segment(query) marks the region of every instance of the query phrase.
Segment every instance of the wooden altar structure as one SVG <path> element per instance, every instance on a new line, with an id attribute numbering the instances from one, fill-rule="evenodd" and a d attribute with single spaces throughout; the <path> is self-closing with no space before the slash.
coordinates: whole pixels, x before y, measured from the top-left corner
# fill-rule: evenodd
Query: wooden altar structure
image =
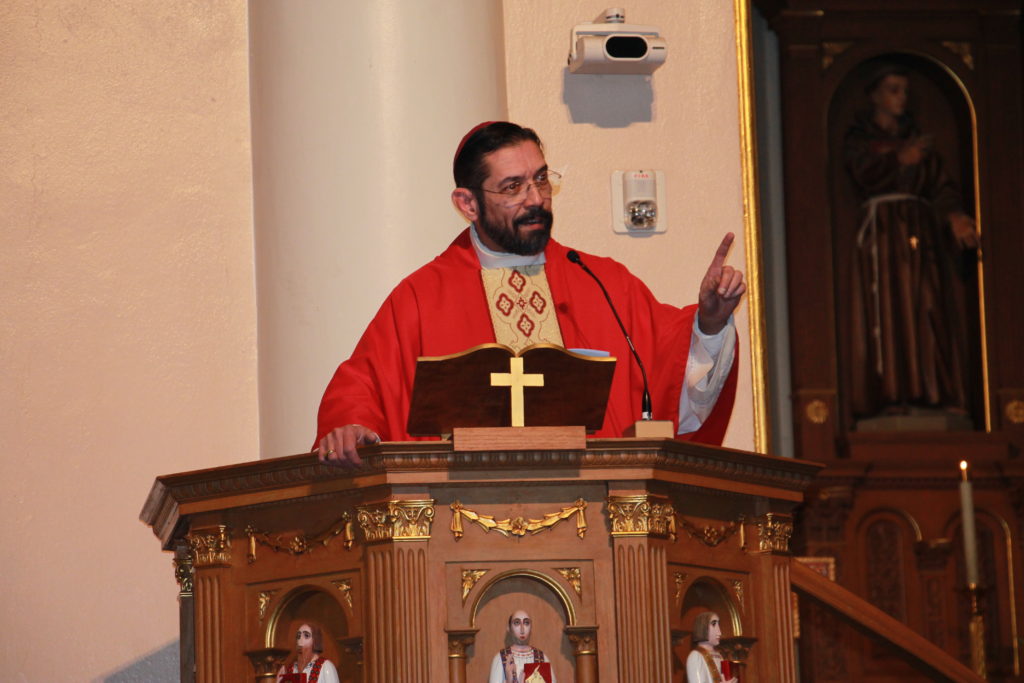
<path id="1" fill-rule="evenodd" d="M 140 514 L 174 558 L 182 617 L 182 681 L 270 681 L 293 645 L 295 625 L 312 620 L 325 627 L 325 655 L 337 664 L 343 681 L 422 683 L 485 681 L 493 656 L 505 644 L 506 620 L 513 609 L 527 609 L 535 621 L 531 644 L 545 651 L 559 681 L 642 683 L 684 680 L 693 616 L 709 608 L 722 616 L 723 647 L 742 667 L 743 681 L 795 681 L 794 630 L 789 571 L 790 516 L 820 465 L 665 439 L 588 440 L 584 449 L 457 451 L 450 441 L 384 443 L 361 450 L 365 466 L 353 471 L 322 465 L 309 454 L 158 477 Z"/>

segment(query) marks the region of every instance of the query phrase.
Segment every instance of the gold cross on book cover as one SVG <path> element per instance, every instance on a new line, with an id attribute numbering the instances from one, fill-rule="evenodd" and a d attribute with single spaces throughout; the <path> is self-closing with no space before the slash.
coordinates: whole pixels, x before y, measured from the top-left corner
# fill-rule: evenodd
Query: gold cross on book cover
<path id="1" fill-rule="evenodd" d="M 534 345 L 517 353 L 507 346 L 492 343 L 478 346 L 451 355 L 418 358 L 407 430 L 411 435 L 434 436 L 452 433 L 456 428 L 477 427 L 536 427 L 583 425 L 589 432 L 600 429 L 603 421 L 616 361 L 615 357 L 584 354 L 549 344 Z"/>

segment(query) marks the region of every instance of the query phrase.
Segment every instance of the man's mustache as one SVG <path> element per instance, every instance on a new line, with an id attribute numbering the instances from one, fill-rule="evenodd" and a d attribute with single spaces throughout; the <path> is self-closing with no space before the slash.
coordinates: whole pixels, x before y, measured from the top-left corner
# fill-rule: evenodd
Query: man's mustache
<path id="1" fill-rule="evenodd" d="M 513 225 L 519 226 L 534 222 L 540 219 L 545 223 L 550 225 L 553 219 L 552 213 L 542 207 L 536 206 L 528 208 L 524 213 L 513 220 Z"/>

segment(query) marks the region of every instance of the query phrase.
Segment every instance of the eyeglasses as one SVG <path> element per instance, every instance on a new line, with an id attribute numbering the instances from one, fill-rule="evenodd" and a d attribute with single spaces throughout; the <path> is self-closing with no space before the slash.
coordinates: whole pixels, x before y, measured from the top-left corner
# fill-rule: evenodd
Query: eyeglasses
<path id="1" fill-rule="evenodd" d="M 525 201 L 531 187 L 534 187 L 542 198 L 549 198 L 559 190 L 562 177 L 560 173 L 548 169 L 537 174 L 530 183 L 516 180 L 509 182 L 495 190 L 489 190 L 482 187 L 478 188 L 488 193 L 501 195 L 511 202 L 518 202 Z"/>

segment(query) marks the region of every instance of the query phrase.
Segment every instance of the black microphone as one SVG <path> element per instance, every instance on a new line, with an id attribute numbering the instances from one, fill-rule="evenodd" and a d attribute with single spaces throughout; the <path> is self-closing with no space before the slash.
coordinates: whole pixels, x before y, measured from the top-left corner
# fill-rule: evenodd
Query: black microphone
<path id="1" fill-rule="evenodd" d="M 597 282 L 606 299 L 613 314 L 637 363 L 642 375 L 643 383 L 642 407 L 641 420 L 646 421 L 653 420 L 653 413 L 647 376 L 644 366 L 624 325 L 605 287 L 601 281 L 583 262 L 579 254 L 574 249 L 567 252 L 567 259 L 580 267 Z"/>

